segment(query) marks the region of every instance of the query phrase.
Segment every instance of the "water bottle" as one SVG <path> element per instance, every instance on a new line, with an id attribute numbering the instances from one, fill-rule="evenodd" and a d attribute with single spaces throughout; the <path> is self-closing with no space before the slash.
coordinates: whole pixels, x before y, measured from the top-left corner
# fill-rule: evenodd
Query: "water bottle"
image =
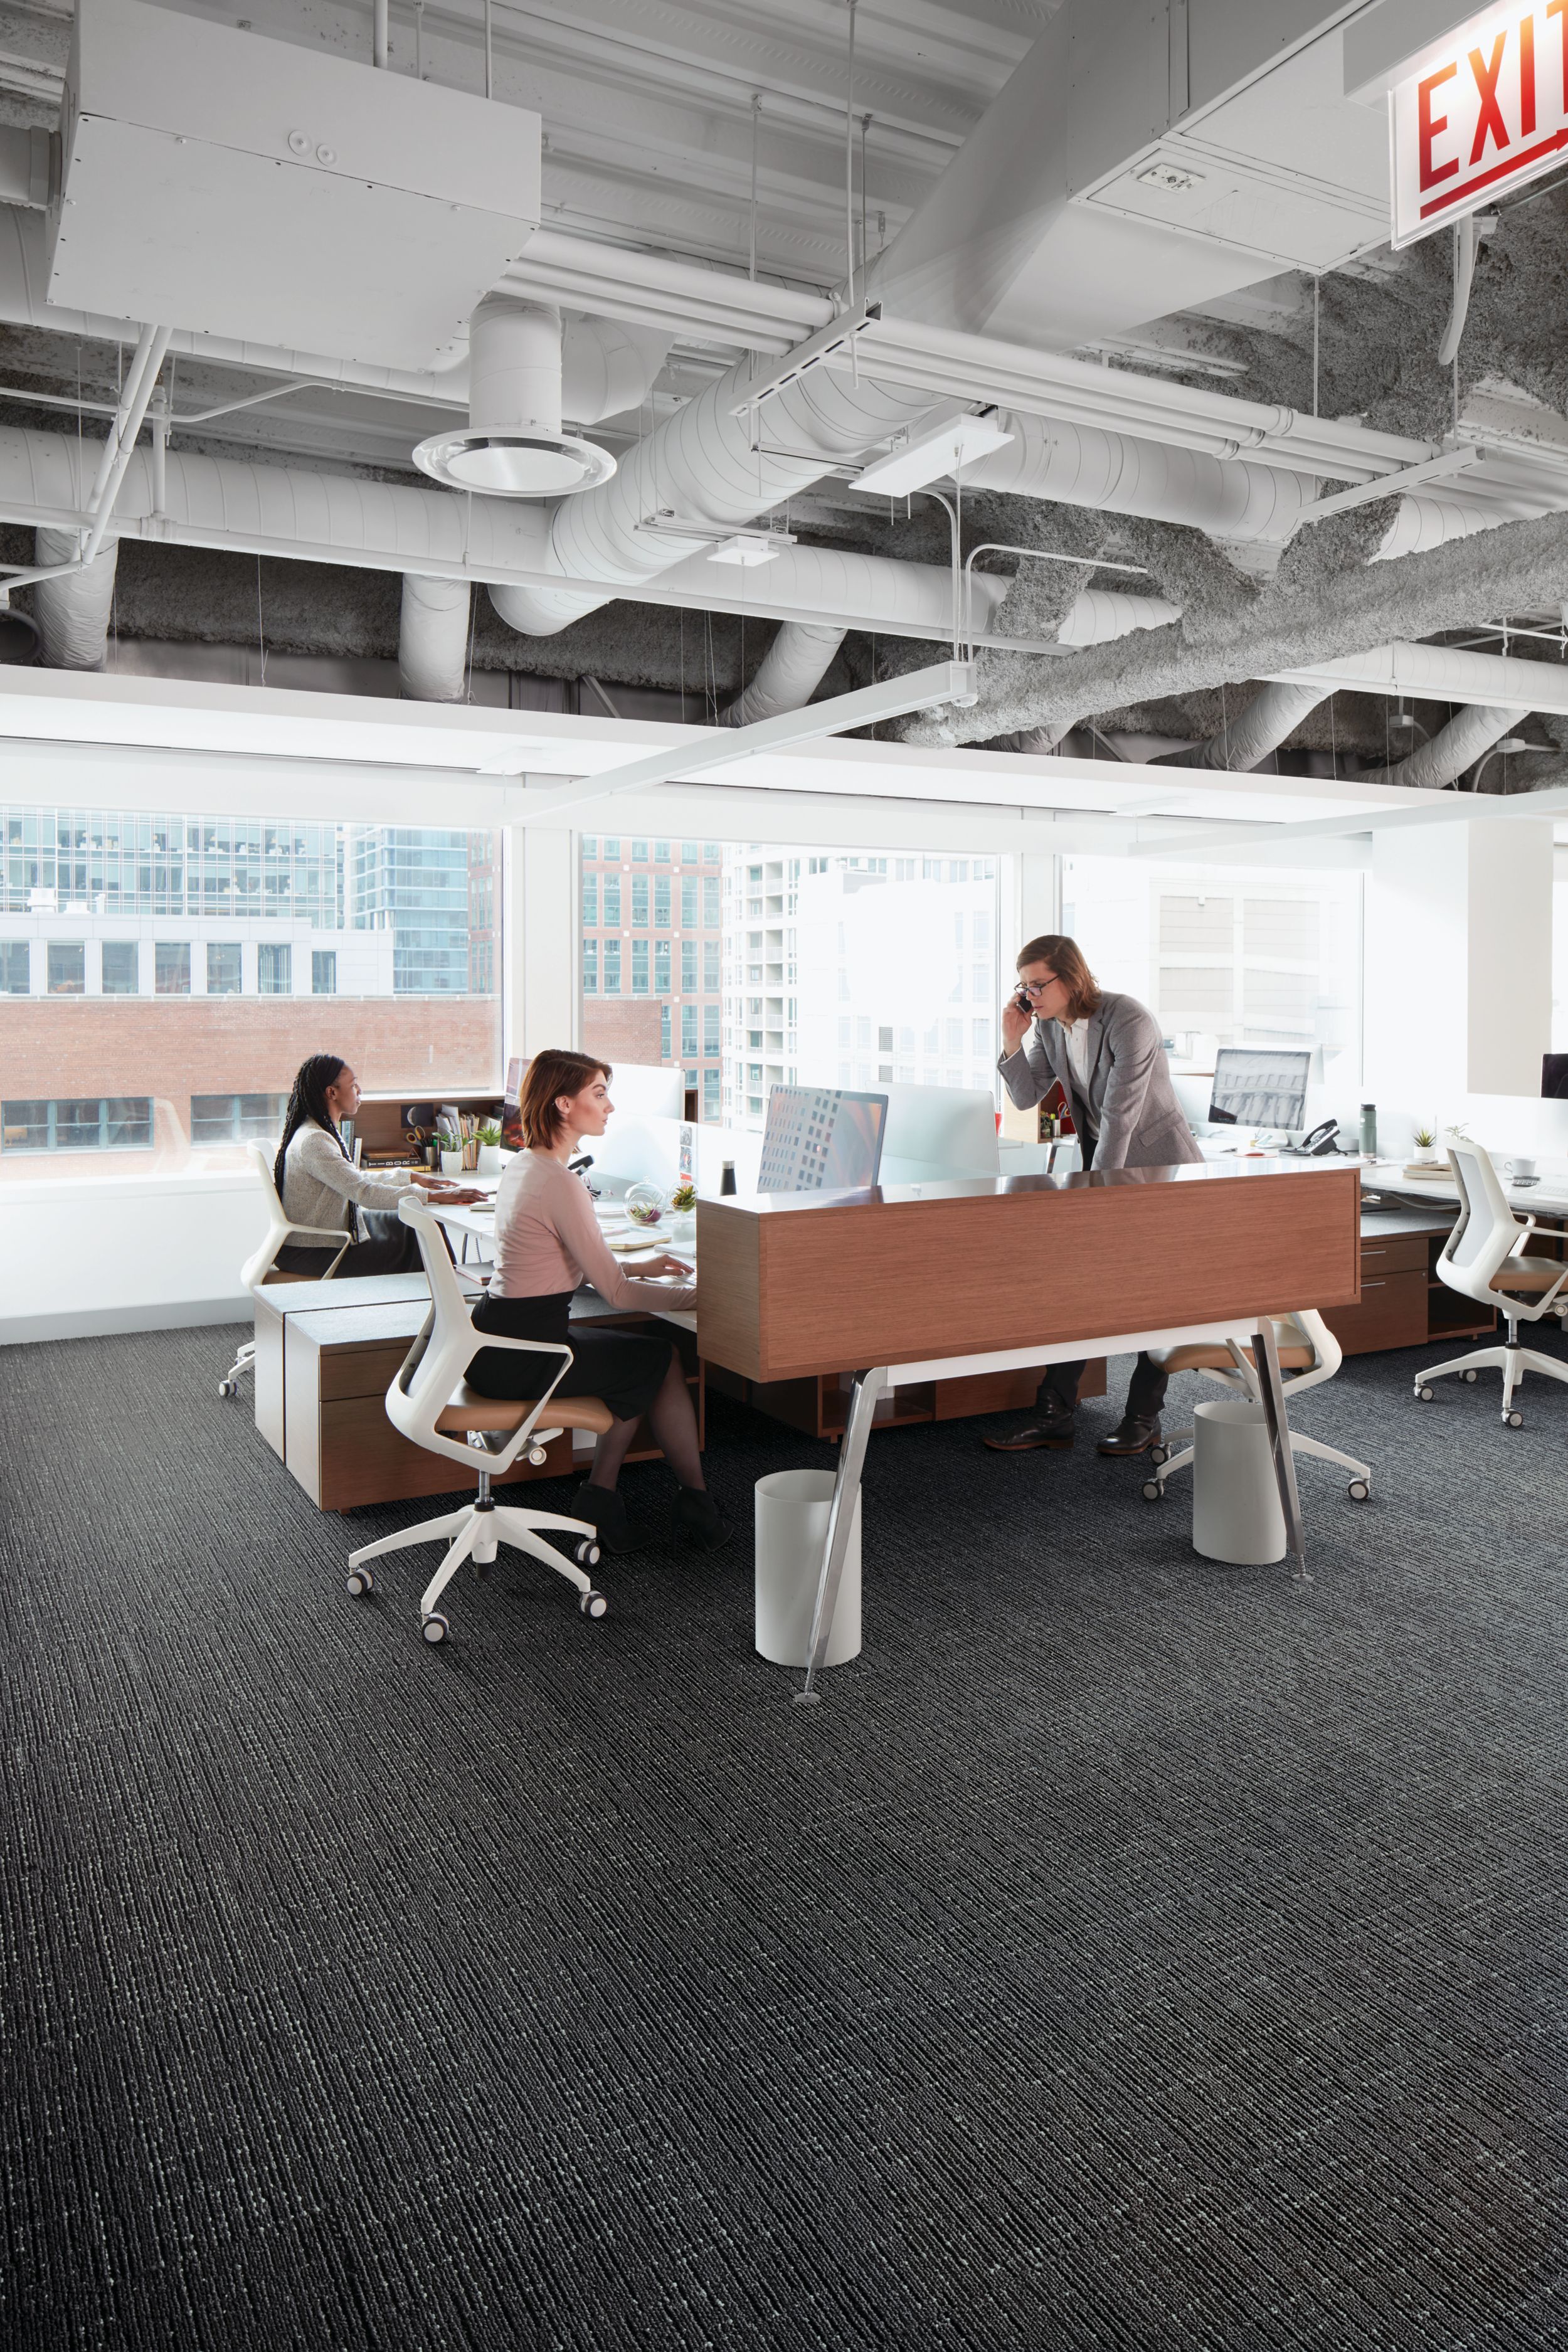
<path id="1" fill-rule="evenodd" d="M 735 1168 L 733 1160 L 725 1160 L 722 1164 L 720 1190 L 721 1196 L 734 1196 L 737 1192 Z"/>
<path id="2" fill-rule="evenodd" d="M 1376 1112 L 1374 1104 L 1363 1102 L 1360 1111 L 1360 1150 L 1364 1157 L 1375 1159 L 1377 1151 Z"/>

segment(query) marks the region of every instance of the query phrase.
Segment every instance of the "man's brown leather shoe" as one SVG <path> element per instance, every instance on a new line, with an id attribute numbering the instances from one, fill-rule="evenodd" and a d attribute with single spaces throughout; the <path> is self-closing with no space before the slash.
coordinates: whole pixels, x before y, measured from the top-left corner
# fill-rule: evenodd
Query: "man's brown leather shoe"
<path id="1" fill-rule="evenodd" d="M 1160 1442 L 1162 1433 L 1160 1420 L 1143 1421 L 1127 1414 L 1113 1433 L 1100 1441 L 1097 1451 L 1103 1455 L 1119 1457 L 1141 1455 Z"/>

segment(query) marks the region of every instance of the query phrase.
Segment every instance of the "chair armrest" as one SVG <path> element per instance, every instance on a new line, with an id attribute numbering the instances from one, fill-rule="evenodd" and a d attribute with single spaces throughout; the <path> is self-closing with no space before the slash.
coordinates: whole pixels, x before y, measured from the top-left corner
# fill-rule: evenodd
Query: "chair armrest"
<path id="1" fill-rule="evenodd" d="M 341 1246 L 352 1242 L 354 1236 L 342 1227 L 331 1229 L 311 1228 L 290 1223 L 284 1228 L 289 1240 L 317 1241 Z"/>
<path id="2" fill-rule="evenodd" d="M 1530 1234 L 1536 1230 L 1538 1222 L 1535 1214 L 1513 1211 L 1514 1221 L 1520 1229 L 1520 1243 L 1527 1240 Z M 1516 1242 L 1515 1248 L 1520 1245 Z"/>

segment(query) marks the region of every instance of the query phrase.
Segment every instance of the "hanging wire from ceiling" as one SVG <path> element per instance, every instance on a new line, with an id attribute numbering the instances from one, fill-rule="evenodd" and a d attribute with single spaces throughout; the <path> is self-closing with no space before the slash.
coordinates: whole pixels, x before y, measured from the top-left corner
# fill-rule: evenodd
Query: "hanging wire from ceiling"
<path id="1" fill-rule="evenodd" d="M 750 227 L 750 256 L 749 278 L 754 284 L 757 273 L 758 190 L 759 137 L 762 98 L 760 93 L 753 93 L 751 100 L 752 119 Z"/>
<path id="2" fill-rule="evenodd" d="M 849 16 L 845 133 L 845 180 L 847 270 L 846 300 L 847 308 L 852 309 L 855 301 L 856 267 L 854 235 L 854 113 L 853 110 L 857 0 L 847 0 Z"/>

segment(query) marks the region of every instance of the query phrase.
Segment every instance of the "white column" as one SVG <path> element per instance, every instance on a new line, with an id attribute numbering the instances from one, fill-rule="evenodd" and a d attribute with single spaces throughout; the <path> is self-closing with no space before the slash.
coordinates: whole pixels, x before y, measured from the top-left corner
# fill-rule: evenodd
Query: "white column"
<path id="1" fill-rule="evenodd" d="M 528 1057 L 548 1046 L 573 1047 L 580 1042 L 578 866 L 575 837 L 569 830 L 537 826 L 508 828 L 504 865 L 503 1035 L 505 1055 Z"/>
<path id="2" fill-rule="evenodd" d="M 1466 1097 L 1540 1097 L 1542 1056 L 1551 1044 L 1553 826 L 1551 819 L 1491 818 L 1375 831 L 1366 903 L 1364 974 L 1365 1097 L 1378 1104 L 1380 1148 L 1404 1149 L 1411 1118 L 1444 1122 L 1467 1115 Z"/>

